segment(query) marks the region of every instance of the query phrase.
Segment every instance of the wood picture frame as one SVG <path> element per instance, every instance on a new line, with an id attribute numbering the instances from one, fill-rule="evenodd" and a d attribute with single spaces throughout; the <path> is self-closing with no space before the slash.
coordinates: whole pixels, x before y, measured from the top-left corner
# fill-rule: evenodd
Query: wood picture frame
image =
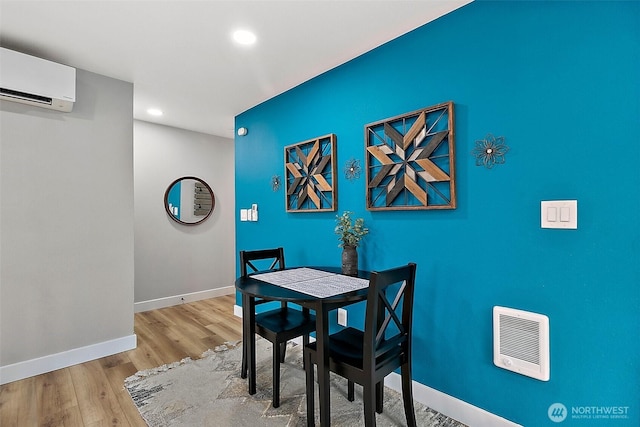
<path id="1" fill-rule="evenodd" d="M 285 159 L 286 193 L 286 212 L 316 212 L 335 211 L 337 207 L 337 186 L 336 161 L 335 156 L 337 139 L 335 133 L 322 136 L 285 147 L 284 151 Z"/>
<path id="2" fill-rule="evenodd" d="M 452 101 L 447 102 L 369 124 L 365 126 L 366 190 L 367 210 L 417 210 L 456 209 L 454 106 Z"/>

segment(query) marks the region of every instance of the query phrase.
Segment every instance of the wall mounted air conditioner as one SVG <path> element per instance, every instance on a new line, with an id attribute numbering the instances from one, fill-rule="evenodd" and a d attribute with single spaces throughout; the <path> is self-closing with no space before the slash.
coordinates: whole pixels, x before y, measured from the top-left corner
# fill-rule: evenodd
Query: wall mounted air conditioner
<path id="1" fill-rule="evenodd" d="M 4 48 L 0 48 L 0 99 L 66 112 L 72 111 L 76 95 L 76 69 L 71 67 L 28 55 Z"/>

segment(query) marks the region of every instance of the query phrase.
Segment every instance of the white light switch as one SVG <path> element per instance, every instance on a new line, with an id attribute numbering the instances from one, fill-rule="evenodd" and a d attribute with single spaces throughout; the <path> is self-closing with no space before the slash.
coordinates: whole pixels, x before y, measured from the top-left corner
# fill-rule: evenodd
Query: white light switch
<path id="1" fill-rule="evenodd" d="M 577 200 L 565 200 L 561 201 L 541 201 L 541 228 L 577 229 Z"/>
<path id="2" fill-rule="evenodd" d="M 240 212 L 240 220 L 243 221 L 248 221 L 248 214 L 249 210 L 247 209 L 241 209 Z"/>
<path id="3" fill-rule="evenodd" d="M 347 326 L 347 310 L 342 308 L 339 308 L 338 311 L 338 316 L 337 323 L 342 326 Z"/>

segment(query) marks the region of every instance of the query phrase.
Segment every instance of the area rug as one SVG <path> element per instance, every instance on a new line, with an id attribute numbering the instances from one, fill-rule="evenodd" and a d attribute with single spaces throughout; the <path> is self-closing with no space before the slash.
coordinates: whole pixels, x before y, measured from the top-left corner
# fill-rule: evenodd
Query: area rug
<path id="1" fill-rule="evenodd" d="M 151 427 L 180 426 L 232 426 L 299 427 L 306 426 L 305 376 L 302 367 L 301 345 L 289 344 L 285 362 L 281 366 L 280 408 L 272 408 L 271 342 L 260 338 L 256 342 L 257 374 L 257 393 L 251 397 L 247 390 L 247 379 L 240 379 L 241 342 L 229 343 L 207 351 L 197 360 L 187 359 L 171 364 L 139 372 L 125 380 L 125 386 L 144 420 Z M 331 374 L 331 425 L 349 427 L 364 425 L 361 388 L 356 384 L 356 398 L 354 402 L 347 401 L 347 380 Z M 377 426 L 402 426 L 406 424 L 401 395 L 387 387 L 384 396 L 384 413 L 377 415 Z M 416 402 L 415 409 L 418 427 L 464 427 L 464 425 Z M 318 400 L 316 386 L 316 425 L 319 425 Z"/>

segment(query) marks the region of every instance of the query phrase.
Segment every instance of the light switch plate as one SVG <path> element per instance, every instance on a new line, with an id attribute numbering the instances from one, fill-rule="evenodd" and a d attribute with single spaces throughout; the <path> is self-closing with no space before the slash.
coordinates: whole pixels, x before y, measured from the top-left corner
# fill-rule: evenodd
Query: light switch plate
<path id="1" fill-rule="evenodd" d="M 560 201 L 541 201 L 541 228 L 577 229 L 577 200 L 562 200 Z"/>
<path id="2" fill-rule="evenodd" d="M 342 326 L 347 326 L 347 310 L 342 308 L 339 308 L 338 311 L 338 316 L 337 323 Z"/>

